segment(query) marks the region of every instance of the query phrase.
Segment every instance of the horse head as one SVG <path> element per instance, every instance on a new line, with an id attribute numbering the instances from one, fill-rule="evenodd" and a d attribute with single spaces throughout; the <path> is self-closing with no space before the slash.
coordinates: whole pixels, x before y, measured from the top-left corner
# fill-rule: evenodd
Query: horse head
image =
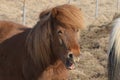
<path id="1" fill-rule="evenodd" d="M 52 41 L 52 45 L 55 56 L 56 55 L 61 59 L 68 69 L 73 69 L 74 67 L 74 57 L 79 57 L 80 53 L 79 38 L 80 29 L 84 28 L 83 16 L 80 10 L 81 9 L 76 8 L 75 6 L 67 5 L 61 5 L 63 6 L 59 6 L 52 9 L 50 15 L 51 13 L 51 27 L 53 39 Z"/>
<path id="2" fill-rule="evenodd" d="M 80 29 L 84 28 L 85 27 L 84 24 L 83 16 L 81 10 L 77 8 L 74 6 L 65 4 L 65 5 L 58 6 L 48 10 L 44 11 L 40 14 L 40 19 L 33 29 L 32 30 L 29 35 L 27 41 L 28 45 L 28 50 L 31 56 L 34 60 L 36 62 L 41 63 L 39 64 L 43 66 L 41 67 L 45 67 L 48 65 L 52 64 L 53 61 L 53 63 L 58 59 L 60 59 L 65 65 L 68 69 L 72 69 L 74 67 L 70 67 L 74 65 L 74 57 L 79 57 L 80 53 L 79 38 L 80 34 L 79 36 Z"/>

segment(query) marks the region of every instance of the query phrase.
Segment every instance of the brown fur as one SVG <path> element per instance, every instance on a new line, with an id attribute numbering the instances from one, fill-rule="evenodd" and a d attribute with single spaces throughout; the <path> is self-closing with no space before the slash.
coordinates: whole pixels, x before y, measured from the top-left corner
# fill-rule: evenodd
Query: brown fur
<path id="1" fill-rule="evenodd" d="M 83 17 L 81 11 L 77 8 L 74 6 L 65 4 L 65 5 L 58 6 L 53 8 L 49 10 L 43 11 L 40 15 L 40 19 L 36 25 L 31 29 L 16 23 L 4 21 L 0 21 L 0 80 L 67 80 L 68 76 L 66 66 L 65 64 L 66 60 L 65 60 L 69 52 L 72 52 L 74 56 L 79 56 L 80 51 L 78 42 L 79 40 L 79 29 L 81 29 L 85 27 L 83 23 L 84 23 Z"/>

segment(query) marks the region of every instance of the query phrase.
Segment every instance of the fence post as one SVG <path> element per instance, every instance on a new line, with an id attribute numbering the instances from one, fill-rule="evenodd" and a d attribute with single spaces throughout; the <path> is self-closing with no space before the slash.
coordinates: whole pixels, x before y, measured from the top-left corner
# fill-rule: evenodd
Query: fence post
<path id="1" fill-rule="evenodd" d="M 95 18 L 99 17 L 98 16 L 98 0 L 96 0 L 96 7 L 95 14 Z"/>
<path id="2" fill-rule="evenodd" d="M 70 0 L 68 0 L 68 4 L 70 4 Z"/>
<path id="3" fill-rule="evenodd" d="M 23 25 L 25 25 L 26 21 L 25 23 L 26 19 L 26 5 L 25 0 L 23 2 Z"/>
<path id="4" fill-rule="evenodd" d="M 119 12 L 119 2 L 120 0 L 117 0 L 117 12 Z"/>

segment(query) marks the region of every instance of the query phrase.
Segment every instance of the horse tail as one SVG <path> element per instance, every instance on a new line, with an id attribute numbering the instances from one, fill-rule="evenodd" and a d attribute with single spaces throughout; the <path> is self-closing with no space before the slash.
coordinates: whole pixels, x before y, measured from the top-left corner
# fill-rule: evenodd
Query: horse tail
<path id="1" fill-rule="evenodd" d="M 108 80 L 120 80 L 120 18 L 116 19 L 113 23 L 113 27 L 112 32 L 110 38 L 109 48 L 108 53 L 109 54 L 108 61 Z"/>

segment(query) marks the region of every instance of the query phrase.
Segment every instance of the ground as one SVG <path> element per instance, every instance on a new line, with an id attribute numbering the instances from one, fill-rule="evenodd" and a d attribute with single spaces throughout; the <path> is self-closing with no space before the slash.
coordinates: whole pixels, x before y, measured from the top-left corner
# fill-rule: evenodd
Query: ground
<path id="1" fill-rule="evenodd" d="M 97 0 L 71 0 L 70 4 L 73 4 L 81 8 L 84 14 L 86 21 L 85 23 L 87 27 L 84 31 L 81 31 L 81 37 L 80 41 L 81 51 L 80 61 L 75 65 L 77 66 L 75 70 L 73 70 L 69 71 L 70 75 L 70 80 L 107 80 L 107 60 L 108 56 L 107 52 L 109 40 L 110 30 L 111 32 L 111 26 L 110 24 L 115 13 L 118 12 L 117 7 L 116 9 L 117 0 L 99 0 L 98 16 L 96 18 L 95 15 L 95 1 Z M 30 27 L 34 26 L 38 19 L 39 13 L 43 10 L 47 9 L 47 8 L 62 4 L 68 3 L 68 0 L 30 0 L 26 0 L 26 24 L 29 28 Z M 16 22 L 22 24 L 22 20 L 23 0 L 0 0 L 0 20 L 8 20 Z"/>
<path id="2" fill-rule="evenodd" d="M 107 80 L 107 60 L 108 56 L 107 52 L 109 40 L 109 34 L 111 30 L 111 25 L 110 25 L 106 24 L 108 25 L 99 26 L 95 27 L 97 26 L 90 26 L 89 30 L 83 31 L 81 34 L 81 39 L 80 43 L 81 47 L 81 52 L 80 61 L 79 61 L 76 69 L 72 71 L 70 71 L 70 72 L 72 76 L 71 75 L 71 80 Z"/>

